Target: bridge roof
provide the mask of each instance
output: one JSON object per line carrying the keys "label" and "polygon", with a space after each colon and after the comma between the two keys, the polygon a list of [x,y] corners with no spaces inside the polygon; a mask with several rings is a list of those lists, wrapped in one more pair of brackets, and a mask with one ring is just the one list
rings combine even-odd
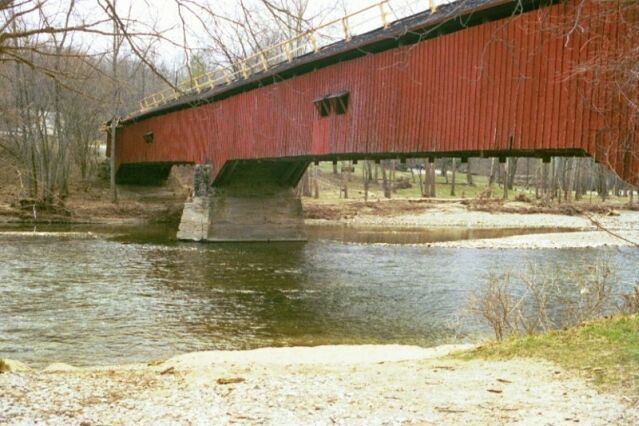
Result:
{"label": "bridge roof", "polygon": [[[220,86],[203,90],[197,93],[188,93],[161,106],[140,112],[134,112],[125,117],[120,123],[125,125],[152,117],[217,101],[241,93],[316,70],[332,64],[357,58],[368,54],[380,52],[402,45],[410,44],[436,37],[486,22],[507,17],[514,14],[540,7],[541,0],[458,0],[447,4],[439,6],[435,12],[428,10],[390,23],[387,28],[381,28],[323,47],[316,52],[297,57],[290,62],[286,61],[271,67],[266,71],[255,73],[248,78],[239,80]],[[548,0],[542,4],[555,4],[558,0]]]}

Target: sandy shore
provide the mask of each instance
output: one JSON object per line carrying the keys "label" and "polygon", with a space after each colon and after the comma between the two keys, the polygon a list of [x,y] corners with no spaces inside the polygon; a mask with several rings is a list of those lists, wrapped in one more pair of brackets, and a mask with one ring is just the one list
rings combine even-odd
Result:
{"label": "sandy shore", "polygon": [[440,247],[494,249],[547,249],[570,248],[588,248],[634,246],[639,244],[639,231],[625,231],[618,234],[624,238],[622,239],[614,236],[606,232],[600,231],[591,231],[587,232],[555,233],[536,234],[490,239],[484,239],[444,242],[430,244],[431,247]]}
{"label": "sandy shore", "polygon": [[[342,224],[358,226],[433,227],[465,227],[478,229],[495,228],[546,228],[550,227],[565,228],[572,228],[584,230],[592,230],[596,229],[589,217],[577,215],[572,216],[560,214],[532,213],[513,213],[474,211],[459,203],[438,204],[418,213],[400,213],[393,215],[381,215],[361,214],[348,219],[337,220],[307,219],[306,222],[310,224]],[[613,215],[603,215],[593,214],[589,216],[606,226],[617,229],[633,227],[639,229],[639,212],[635,211],[621,210]]]}
{"label": "sandy shore", "polygon": [[527,227],[532,221],[532,227],[541,223],[549,223],[558,225],[549,225],[560,227],[559,223],[573,223],[569,227],[584,230],[577,232],[567,232],[535,234],[489,239],[482,239],[436,243],[431,245],[439,247],[476,248],[509,249],[521,248],[528,249],[581,248],[639,246],[639,212],[631,211],[622,211],[613,216],[593,215],[589,217],[582,217],[547,215],[513,215],[520,218],[512,218],[507,215],[503,219],[501,214],[495,214],[491,219],[492,223],[503,221],[518,220]]}
{"label": "sandy shore", "polygon": [[577,422],[594,425],[639,423],[639,408],[631,400],[598,392],[592,386],[551,364],[542,361],[520,360],[501,362],[455,360],[445,355],[464,347],[448,346],[430,349],[402,346],[326,346],[313,348],[286,348],[239,352],[208,352],[183,355],[161,363],[97,369],[71,369],[58,365],[50,371],[11,373],[0,374],[0,423],[9,425],[43,423],[53,425],[82,424],[270,424],[333,424],[356,425],[394,424],[565,424]]}
{"label": "sandy shore", "polygon": [[[389,216],[358,215],[352,218],[337,221],[315,220],[307,220],[307,223],[316,225],[327,224],[341,224],[357,228],[376,227],[401,228],[431,228],[508,229],[517,228],[537,229],[546,228],[571,228],[578,232],[562,232],[533,234],[498,238],[456,241],[427,244],[437,247],[482,248],[577,248],[611,246],[630,246],[634,243],[639,244],[639,211],[620,211],[612,215],[571,216],[552,214],[493,213],[467,210],[463,205],[449,204],[436,207],[422,213],[404,214]],[[593,220],[612,232],[601,231]],[[612,234],[622,236],[618,238]]]}

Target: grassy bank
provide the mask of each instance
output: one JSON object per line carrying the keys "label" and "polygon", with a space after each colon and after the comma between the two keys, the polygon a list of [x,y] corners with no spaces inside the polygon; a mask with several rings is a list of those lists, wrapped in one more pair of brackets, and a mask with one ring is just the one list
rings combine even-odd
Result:
{"label": "grassy bank", "polygon": [[639,315],[619,316],[587,323],[570,329],[531,336],[512,338],[506,341],[482,346],[470,352],[460,355],[464,359],[473,359],[480,358],[494,360],[504,360],[520,357],[529,357],[545,359],[555,363],[569,370],[575,371],[607,390],[619,391],[628,395],[639,396]]}

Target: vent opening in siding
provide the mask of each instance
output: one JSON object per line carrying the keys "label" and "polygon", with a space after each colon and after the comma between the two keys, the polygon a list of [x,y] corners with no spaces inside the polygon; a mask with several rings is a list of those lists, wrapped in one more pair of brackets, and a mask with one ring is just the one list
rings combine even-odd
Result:
{"label": "vent opening in siding", "polygon": [[329,115],[330,113],[331,106],[330,102],[327,97],[317,99],[313,101],[316,108],[318,112],[321,117],[325,117]]}
{"label": "vent opening in siding", "polygon": [[319,98],[313,101],[316,108],[321,117],[325,117],[331,114],[331,112],[335,112],[335,114],[340,115],[344,114],[347,112],[349,101],[349,92],[341,92],[334,95],[330,95]]}
{"label": "vent opening in siding", "polygon": [[347,110],[349,101],[349,92],[342,92],[342,93],[328,97],[336,114],[339,115],[345,114]]}

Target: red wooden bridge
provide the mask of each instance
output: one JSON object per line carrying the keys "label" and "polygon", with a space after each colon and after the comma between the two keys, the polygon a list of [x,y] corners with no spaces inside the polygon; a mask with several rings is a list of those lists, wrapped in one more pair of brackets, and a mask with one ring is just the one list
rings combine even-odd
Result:
{"label": "red wooden bridge", "polygon": [[[272,180],[281,187],[293,187],[311,161],[390,158],[481,157],[532,156],[547,159],[553,156],[592,156],[630,183],[639,184],[639,128],[611,73],[605,72],[605,61],[617,58],[639,45],[625,26],[639,22],[637,8],[622,0],[569,0],[562,2],[495,0],[462,0],[385,25],[379,29],[275,64],[262,61],[263,69],[226,82],[183,95],[132,114],[121,121],[116,134],[116,160],[119,182],[140,183],[165,177],[173,164],[207,164],[212,186],[220,193],[240,182]],[[247,223],[239,221],[237,228],[218,238],[223,240]],[[218,239],[207,230],[200,239]],[[259,233],[246,239],[265,239]]]}

